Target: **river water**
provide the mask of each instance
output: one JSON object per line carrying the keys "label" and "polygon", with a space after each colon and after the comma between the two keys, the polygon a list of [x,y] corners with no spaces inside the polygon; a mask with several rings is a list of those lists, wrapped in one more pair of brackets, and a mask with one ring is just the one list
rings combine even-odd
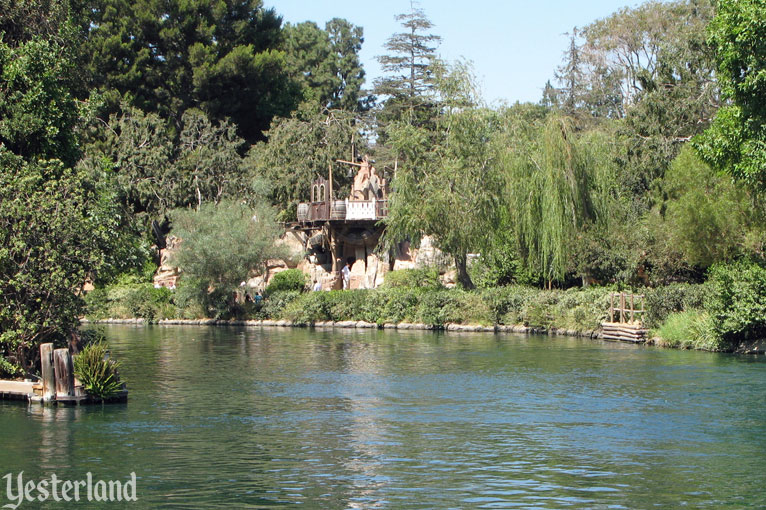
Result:
{"label": "river water", "polygon": [[[279,508],[296,505],[309,509],[382,508],[766,508],[766,362],[762,358],[649,348],[581,339],[513,335],[337,330],[111,326],[106,329],[114,356],[123,362],[122,375],[129,382],[130,402],[120,405],[72,408],[44,408],[0,401],[0,474],[24,472],[24,480],[61,479],[82,480],[89,471],[94,479],[125,480],[136,472],[138,502],[81,504],[85,508]],[[50,501],[21,504],[20,508],[67,508]],[[5,479],[0,480],[0,507],[8,502]]]}

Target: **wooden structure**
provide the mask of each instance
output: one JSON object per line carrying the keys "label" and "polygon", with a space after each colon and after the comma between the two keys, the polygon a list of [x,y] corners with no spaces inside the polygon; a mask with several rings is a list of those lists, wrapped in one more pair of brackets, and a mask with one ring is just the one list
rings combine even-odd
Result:
{"label": "wooden structure", "polygon": [[[41,378],[40,382],[18,381],[8,381],[0,380],[0,399],[19,400],[25,400],[42,403],[60,403],[69,404],[90,403],[95,402],[84,390],[75,378],[71,353],[67,348],[53,350],[53,344],[48,343],[40,345],[41,365]],[[127,400],[127,390],[123,390],[110,401],[123,402]]]}
{"label": "wooden structure", "polygon": [[336,162],[357,168],[349,196],[342,199],[336,197],[333,188],[332,164],[328,170],[328,178],[320,177],[312,182],[310,192],[310,202],[298,204],[297,221],[292,228],[305,232],[307,241],[306,250],[325,260],[330,259],[333,281],[328,288],[340,288],[341,279],[340,274],[344,258],[358,259],[373,251],[383,230],[380,220],[388,215],[388,192],[386,179],[378,175],[371,159],[364,155],[358,162],[338,160]]}
{"label": "wooden structure", "polygon": [[644,295],[621,293],[611,293],[610,298],[609,321],[601,324],[602,329],[601,338],[636,343],[642,343],[646,341],[647,330],[644,325],[645,306]]}

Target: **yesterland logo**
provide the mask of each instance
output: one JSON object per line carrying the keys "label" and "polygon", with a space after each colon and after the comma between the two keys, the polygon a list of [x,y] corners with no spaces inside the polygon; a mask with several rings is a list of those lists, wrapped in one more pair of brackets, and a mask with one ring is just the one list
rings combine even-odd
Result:
{"label": "yesterland logo", "polygon": [[[49,479],[24,481],[23,471],[14,476],[11,472],[1,478],[6,481],[6,490],[5,499],[11,502],[3,505],[2,509],[16,510],[24,503],[44,502],[51,499],[56,502],[77,502],[81,501],[112,502],[118,502],[122,501],[133,502],[137,501],[136,482],[136,476],[135,472],[130,473],[130,480],[125,482],[113,480],[114,481],[93,480],[92,473],[88,472],[85,479],[76,481],[59,479],[55,473]],[[0,503],[4,502],[0,498]]]}

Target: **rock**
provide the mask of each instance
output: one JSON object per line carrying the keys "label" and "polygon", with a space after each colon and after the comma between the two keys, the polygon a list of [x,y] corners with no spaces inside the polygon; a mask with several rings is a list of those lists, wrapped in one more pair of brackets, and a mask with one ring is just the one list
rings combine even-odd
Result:
{"label": "rock", "polygon": [[377,325],[376,324],[359,320],[356,324],[356,328],[364,328],[368,329],[377,327]]}
{"label": "rock", "polygon": [[300,262],[304,259],[305,245],[305,235],[299,231],[287,231],[275,242],[275,246],[279,246],[287,252],[287,256],[283,261],[288,268],[296,268]]}
{"label": "rock", "polygon": [[334,323],[335,328],[336,327],[343,328],[355,328],[356,326],[356,321],[339,321]]}

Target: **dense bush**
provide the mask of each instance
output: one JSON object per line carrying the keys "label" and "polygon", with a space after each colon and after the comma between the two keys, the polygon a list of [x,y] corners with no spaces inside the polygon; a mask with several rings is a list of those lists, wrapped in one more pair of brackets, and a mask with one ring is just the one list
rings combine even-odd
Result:
{"label": "dense bush", "polygon": [[272,311],[262,314],[271,318],[281,318],[304,324],[321,321],[363,320],[379,324],[406,322],[418,322],[437,327],[450,323],[491,325],[496,324],[524,324],[540,327],[552,327],[581,330],[595,330],[607,314],[609,289],[597,288],[584,290],[576,289],[565,291],[544,291],[526,287],[513,286],[479,291],[467,291],[459,289],[436,289],[401,287],[385,287],[373,290],[314,292],[297,295],[295,299],[279,309],[279,316],[269,315]]}
{"label": "dense bush", "polygon": [[416,269],[403,269],[390,272],[385,275],[384,282],[385,287],[393,288],[394,287],[421,288],[441,288],[442,286],[439,277],[439,272],[437,268],[433,267]]}
{"label": "dense bush", "polygon": [[710,293],[707,300],[706,308],[712,319],[714,332],[721,337],[723,348],[733,348],[741,340],[761,338],[766,334],[766,268],[754,263],[742,261],[737,263],[712,267],[709,274]]}
{"label": "dense bush", "polygon": [[264,298],[260,305],[260,309],[256,312],[256,317],[262,319],[273,319],[280,318],[286,306],[297,299],[301,294],[297,291],[284,291],[280,292],[276,292]]}
{"label": "dense bush", "polygon": [[702,284],[694,284],[678,283],[646,290],[645,294],[646,318],[647,327],[654,328],[659,327],[671,313],[694,310],[703,308],[706,297],[710,290],[709,286]]}
{"label": "dense bush", "polygon": [[278,292],[291,291],[303,291],[306,286],[306,276],[300,269],[289,269],[275,274],[264,292],[268,295]]}
{"label": "dense bush", "polygon": [[177,309],[173,303],[173,293],[169,289],[162,287],[155,289],[151,283],[136,283],[124,284],[118,283],[104,288],[97,288],[85,295],[86,315],[92,319],[117,318],[143,318],[151,321],[175,317]]}

